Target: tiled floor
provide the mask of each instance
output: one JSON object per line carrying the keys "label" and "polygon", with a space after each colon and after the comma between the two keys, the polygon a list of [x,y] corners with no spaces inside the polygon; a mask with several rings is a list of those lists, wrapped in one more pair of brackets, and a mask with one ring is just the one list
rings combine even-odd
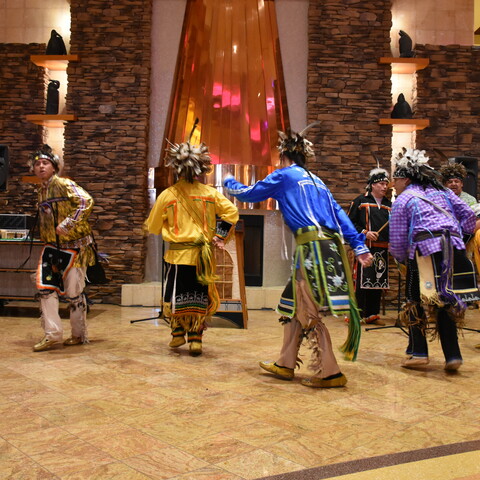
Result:
{"label": "tiled floor", "polygon": [[[0,478],[25,479],[121,479],[230,480],[251,479],[362,458],[453,443],[480,439],[480,351],[473,348],[480,340],[480,333],[465,331],[461,343],[465,364],[457,374],[447,374],[443,369],[443,359],[438,342],[431,343],[431,364],[420,372],[399,368],[407,338],[398,329],[364,332],[358,362],[341,361],[342,370],[349,378],[345,389],[320,390],[303,387],[298,381],[308,373],[304,366],[293,381],[283,381],[261,372],[258,360],[275,360],[281,341],[281,328],[273,311],[249,311],[249,329],[209,328],[205,335],[203,356],[190,357],[185,346],[174,352],[168,348],[169,330],[165,324],[153,321],[130,324],[130,320],[156,315],[156,309],[98,305],[92,306],[89,323],[90,344],[33,353],[31,347],[42,335],[34,303],[11,303],[1,313],[2,351],[0,358]],[[342,319],[328,317],[327,322],[335,345],[340,346],[345,339],[346,326]],[[480,328],[480,310],[469,310],[467,318],[467,327]],[[462,478],[461,461],[452,475],[437,478]],[[309,352],[302,348],[307,365]],[[395,315],[391,312],[388,323],[393,323]],[[472,475],[471,468],[463,476]]]}

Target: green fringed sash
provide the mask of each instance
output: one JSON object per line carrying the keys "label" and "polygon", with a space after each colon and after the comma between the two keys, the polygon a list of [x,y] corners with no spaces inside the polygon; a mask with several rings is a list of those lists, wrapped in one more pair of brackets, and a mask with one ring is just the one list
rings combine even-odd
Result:
{"label": "green fringed sash", "polygon": [[[336,315],[340,314],[349,316],[347,339],[340,348],[346,360],[355,361],[358,351],[361,335],[360,314],[356,302],[352,277],[346,252],[339,234],[332,231],[323,231],[319,234],[317,227],[309,226],[298,230],[295,235],[297,245],[294,261],[294,267],[301,269],[312,297],[318,308],[328,306],[332,314]],[[295,272],[283,292],[277,311],[283,315],[290,317],[295,316],[296,303]]]}
{"label": "green fringed sash", "polygon": [[214,283],[218,278],[215,273],[216,267],[214,253],[212,244],[203,238],[200,244],[200,249],[199,254],[197,258],[196,270],[197,274],[197,280],[203,285],[209,285]]}
{"label": "green fringed sash", "polygon": [[211,243],[208,242],[203,235],[195,242],[183,242],[171,243],[169,248],[172,250],[180,250],[192,248],[196,248],[199,249],[196,266],[196,274],[198,282],[203,285],[209,285],[215,283],[218,278],[215,273],[216,267],[213,248]]}
{"label": "green fringed sash", "polygon": [[353,279],[347,255],[343,244],[338,234],[335,235],[338,237],[339,248],[345,271],[349,292],[350,302],[348,330],[347,338],[344,343],[340,348],[340,350],[344,355],[345,360],[355,361],[357,357],[361,336],[361,317],[356,300],[354,290]]}

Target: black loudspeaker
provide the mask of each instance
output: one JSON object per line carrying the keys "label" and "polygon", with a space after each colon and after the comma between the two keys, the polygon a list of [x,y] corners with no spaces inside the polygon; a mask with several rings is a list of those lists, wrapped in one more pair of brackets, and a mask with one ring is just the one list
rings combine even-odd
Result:
{"label": "black loudspeaker", "polygon": [[463,183],[463,191],[464,191],[478,199],[477,195],[478,175],[478,159],[474,157],[454,157],[449,159],[450,162],[455,163],[459,163],[463,164],[467,171],[467,176]]}
{"label": "black loudspeaker", "polygon": [[9,166],[8,147],[4,145],[0,145],[0,191],[7,191],[7,185]]}
{"label": "black loudspeaker", "polygon": [[0,229],[13,230],[30,230],[34,224],[35,218],[29,215],[23,214],[0,214]]}

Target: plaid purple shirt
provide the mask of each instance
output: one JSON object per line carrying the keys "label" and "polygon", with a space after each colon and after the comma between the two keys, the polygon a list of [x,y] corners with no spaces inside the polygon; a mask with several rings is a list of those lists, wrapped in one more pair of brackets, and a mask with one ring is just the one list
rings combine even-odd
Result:
{"label": "plaid purple shirt", "polygon": [[[463,234],[473,233],[476,221],[476,217],[472,209],[449,189],[442,191],[429,187],[425,189],[418,185],[409,185],[397,198],[393,204],[390,220],[390,244],[389,249],[391,253],[398,261],[403,262],[408,258],[413,259],[417,248],[421,256],[430,255],[441,250],[441,239],[432,237],[419,242],[414,241],[415,236],[421,232],[435,232],[446,230],[457,234],[461,237],[451,236],[454,248],[461,250],[466,248],[462,238]],[[452,214],[454,218],[447,215],[428,202],[414,195],[419,195],[427,198]]]}

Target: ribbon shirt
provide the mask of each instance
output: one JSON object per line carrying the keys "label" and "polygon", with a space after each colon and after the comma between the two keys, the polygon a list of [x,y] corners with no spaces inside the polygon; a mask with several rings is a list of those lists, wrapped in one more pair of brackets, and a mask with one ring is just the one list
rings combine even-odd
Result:
{"label": "ribbon shirt", "polygon": [[357,231],[346,214],[334,199],[331,193],[322,180],[299,166],[294,164],[287,167],[274,171],[263,180],[256,183],[252,186],[246,186],[231,177],[225,179],[224,184],[228,192],[244,202],[259,202],[271,198],[275,199],[278,203],[286,224],[295,233],[299,228],[311,226],[324,227],[342,234],[345,239],[354,250],[356,255],[370,252],[365,245],[365,235]]}

